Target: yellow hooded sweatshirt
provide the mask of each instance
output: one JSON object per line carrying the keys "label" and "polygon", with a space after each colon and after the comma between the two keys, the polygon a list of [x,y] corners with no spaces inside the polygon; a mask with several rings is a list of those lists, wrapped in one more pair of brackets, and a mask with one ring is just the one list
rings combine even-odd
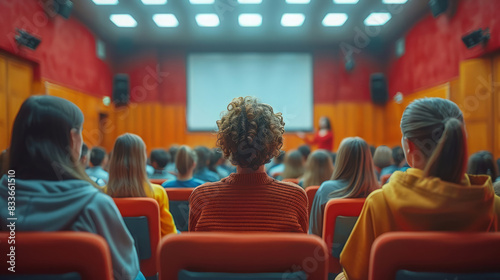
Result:
{"label": "yellow hooded sweatshirt", "polygon": [[391,176],[390,181],[380,189],[373,192],[367,198],[359,218],[340,256],[340,262],[343,267],[346,278],[350,280],[368,280],[369,257],[372,244],[377,237],[384,233],[392,231],[450,231],[491,232],[500,230],[500,198],[494,194],[491,178],[487,176],[480,176],[466,175],[461,185],[443,181],[437,178],[424,178],[422,170],[412,168],[404,172],[396,172]]}

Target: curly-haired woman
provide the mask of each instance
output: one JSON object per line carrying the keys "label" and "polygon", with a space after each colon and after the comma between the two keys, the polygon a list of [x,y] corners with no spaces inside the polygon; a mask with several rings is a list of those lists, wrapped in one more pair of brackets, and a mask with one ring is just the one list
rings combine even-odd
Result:
{"label": "curly-haired woman", "polygon": [[273,108],[269,105],[261,103],[253,97],[240,97],[232,100],[222,118],[217,122],[218,128],[217,145],[222,151],[225,157],[238,167],[236,172],[218,182],[203,184],[194,190],[190,198],[189,231],[262,231],[285,232],[307,232],[307,198],[303,189],[293,184],[278,181],[268,176],[265,172],[264,165],[274,157],[278,156],[283,143],[284,124],[281,113],[274,113]]}

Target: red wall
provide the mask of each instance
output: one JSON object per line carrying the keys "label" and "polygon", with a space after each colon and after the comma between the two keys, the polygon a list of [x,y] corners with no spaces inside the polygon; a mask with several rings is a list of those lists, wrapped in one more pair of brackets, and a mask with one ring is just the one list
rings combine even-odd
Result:
{"label": "red wall", "polygon": [[[31,0],[0,1],[0,50],[2,50],[35,62],[39,65],[39,76],[45,80],[96,96],[110,95],[112,87],[112,73],[108,64],[96,57],[94,35],[81,23],[72,17],[66,20],[60,16],[48,17],[42,7],[41,1]],[[14,39],[16,28],[24,29],[42,39],[41,45],[34,51],[25,48],[18,49]]]}
{"label": "red wall", "polygon": [[[463,0],[459,3],[455,14],[450,19],[447,15],[442,15],[435,19],[430,14],[416,24],[406,35],[405,54],[400,58],[393,58],[388,69],[389,86],[390,96],[400,92],[404,94],[409,94],[423,88],[435,86],[446,82],[459,76],[459,61],[482,55],[497,50],[500,46],[500,19],[497,14],[500,9],[500,1],[474,0]],[[491,38],[486,47],[478,46],[467,50],[461,39],[463,35],[480,28],[490,28]]]}

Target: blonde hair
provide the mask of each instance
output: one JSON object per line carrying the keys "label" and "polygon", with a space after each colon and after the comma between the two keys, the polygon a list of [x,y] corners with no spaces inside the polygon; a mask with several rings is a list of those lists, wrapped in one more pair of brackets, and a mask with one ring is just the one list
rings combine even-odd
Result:
{"label": "blonde hair", "polygon": [[294,150],[287,153],[286,152],[284,163],[285,167],[283,172],[281,176],[283,179],[287,179],[291,178],[296,179],[300,177],[304,174],[304,170],[303,157],[301,153],[298,150]]}
{"label": "blonde hair", "polygon": [[178,149],[175,160],[176,167],[179,174],[183,176],[187,174],[188,170],[197,162],[197,154],[190,147],[183,145]]}
{"label": "blonde hair", "polygon": [[377,147],[373,156],[373,162],[375,166],[381,169],[390,166],[394,164],[394,160],[392,156],[392,150],[387,146],[384,145]]}
{"label": "blonde hair", "polygon": [[305,188],[309,186],[318,186],[329,179],[332,175],[334,167],[331,155],[326,151],[322,150],[318,150],[309,155],[307,160],[303,180],[303,187]]}
{"label": "blonde hair", "polygon": [[143,141],[138,135],[126,133],[118,137],[115,143],[110,161],[109,174],[109,182],[106,191],[111,197],[147,197],[146,188],[148,188],[149,193],[153,193],[152,187],[148,180],[146,172],[146,149]]}
{"label": "blonde hair", "polygon": [[356,137],[350,137],[344,139],[341,143],[337,154],[336,163],[331,180],[345,180],[348,182],[347,187],[333,192],[329,194],[329,197],[334,198],[353,198],[366,197],[373,190],[378,187],[378,182],[375,176],[370,148],[362,138]]}

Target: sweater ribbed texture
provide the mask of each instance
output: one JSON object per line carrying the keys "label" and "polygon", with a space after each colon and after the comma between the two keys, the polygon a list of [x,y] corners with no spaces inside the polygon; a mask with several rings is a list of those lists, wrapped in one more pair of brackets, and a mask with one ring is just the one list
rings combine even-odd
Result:
{"label": "sweater ribbed texture", "polygon": [[195,189],[190,198],[189,231],[258,231],[281,232],[307,232],[308,223],[307,218],[307,198],[304,190],[295,184],[278,181],[270,177],[265,173],[241,174],[234,173],[218,182],[204,184]]}

